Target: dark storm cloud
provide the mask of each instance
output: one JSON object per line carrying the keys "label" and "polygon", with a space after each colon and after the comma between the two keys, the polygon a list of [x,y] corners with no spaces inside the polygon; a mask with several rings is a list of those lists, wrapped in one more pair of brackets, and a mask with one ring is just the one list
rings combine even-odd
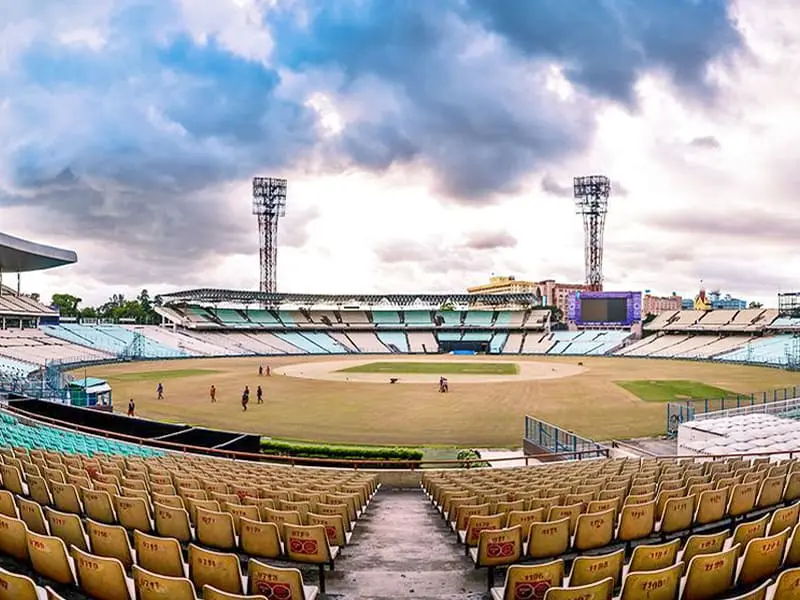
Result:
{"label": "dark storm cloud", "polygon": [[[635,85],[641,75],[652,70],[668,73],[675,87],[702,99],[710,97],[712,91],[705,74],[710,62],[741,47],[742,39],[728,16],[726,3],[720,0],[699,3],[694,0],[626,2],[569,2],[550,0],[535,3],[512,0],[465,0],[461,2],[409,2],[401,0],[356,0],[334,3],[318,0],[309,3],[308,18],[298,25],[278,11],[277,52],[282,63],[297,71],[318,68],[339,70],[345,78],[337,93],[348,95],[359,82],[371,78],[386,83],[394,92],[392,107],[374,106],[375,113],[351,118],[341,140],[341,150],[358,165],[377,170],[416,160],[432,168],[442,192],[469,203],[490,202],[495,194],[518,191],[522,177],[583,148],[593,131],[592,106],[579,100],[565,102],[547,90],[543,80],[533,85],[524,79],[547,61],[564,65],[566,78],[586,92],[633,106]],[[473,51],[487,40],[487,33],[508,44],[482,52]],[[514,71],[509,65],[517,61],[527,61],[526,71]]]}
{"label": "dark storm cloud", "polygon": [[705,97],[714,91],[707,77],[708,64],[716,59],[742,47],[743,40],[728,12],[728,0],[614,0],[606,2],[591,0],[566,1],[560,0],[544,0],[534,4],[509,0],[465,0],[469,10],[481,16],[491,30],[503,36],[528,56],[539,59],[549,59],[565,64],[566,78],[596,94],[630,105],[636,104],[635,85],[641,73],[653,70],[666,72],[677,87]]}
{"label": "dark storm cloud", "polygon": [[514,236],[506,231],[498,230],[496,231],[475,232],[468,235],[464,243],[464,247],[474,250],[492,250],[504,248],[513,248],[517,246],[518,241]]}
{"label": "dark storm cloud", "polygon": [[[381,171],[397,164],[420,164],[432,173],[439,193],[475,205],[520,189],[524,178],[583,149],[594,131],[594,95],[631,105],[636,78],[650,70],[668,72],[677,88],[705,98],[709,91],[704,70],[742,44],[720,1],[694,2],[689,0],[600,3],[491,1],[311,0],[307,6],[280,5],[268,14],[276,47],[268,65],[232,54],[213,34],[204,39],[189,34],[176,2],[168,0],[111,1],[102,3],[83,2],[65,19],[61,2],[6,3],[0,10],[0,21],[20,35],[4,44],[4,58],[13,67],[0,72],[0,162],[0,206],[25,206],[41,232],[57,231],[61,237],[84,237],[107,248],[115,281],[141,281],[143,268],[151,282],[191,276],[228,254],[254,252],[258,246],[248,200],[227,197],[231,182],[297,167],[310,157],[323,157],[323,169],[339,171],[352,166]],[[283,90],[281,73],[311,77],[319,71],[341,75],[333,95],[360,100],[359,111],[348,116],[341,135],[324,137],[307,99]],[[581,90],[567,101],[548,91],[544,66],[552,62],[565,66],[565,76]],[[98,27],[104,36],[102,49],[58,42],[61,33]],[[308,235],[301,223],[288,216],[281,243],[292,247],[304,244]],[[394,248],[397,257],[410,249]],[[41,29],[24,26],[40,21]]]}
{"label": "dark storm cloud", "polygon": [[718,139],[714,136],[704,136],[700,137],[697,137],[691,140],[690,145],[693,147],[697,148],[713,150],[717,150],[721,148],[721,145]]}

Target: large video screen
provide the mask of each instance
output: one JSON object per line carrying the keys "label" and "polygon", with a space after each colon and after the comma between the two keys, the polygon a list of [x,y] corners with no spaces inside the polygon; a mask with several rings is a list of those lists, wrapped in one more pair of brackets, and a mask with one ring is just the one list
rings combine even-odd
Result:
{"label": "large video screen", "polygon": [[571,293],[568,299],[568,320],[579,325],[588,325],[629,326],[641,320],[641,292],[598,292],[586,291]]}
{"label": "large video screen", "polygon": [[624,322],[627,320],[628,302],[627,298],[581,298],[580,303],[580,311],[582,323],[595,323]]}

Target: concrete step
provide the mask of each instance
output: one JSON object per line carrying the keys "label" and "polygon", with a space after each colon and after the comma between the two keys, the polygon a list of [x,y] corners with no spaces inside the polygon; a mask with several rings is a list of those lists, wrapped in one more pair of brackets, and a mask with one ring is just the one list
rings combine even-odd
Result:
{"label": "concrete step", "polygon": [[359,520],[352,541],[336,564],[336,571],[328,576],[326,597],[345,600],[410,598],[422,600],[477,600],[486,598],[486,571],[477,571],[456,538],[420,490],[393,490],[382,487],[371,503],[364,517]]}

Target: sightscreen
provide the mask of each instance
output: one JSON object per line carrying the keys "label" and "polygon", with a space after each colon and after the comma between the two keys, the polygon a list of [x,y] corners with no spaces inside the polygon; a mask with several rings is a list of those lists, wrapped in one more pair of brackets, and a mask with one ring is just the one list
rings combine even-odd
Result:
{"label": "sightscreen", "polygon": [[581,321],[585,323],[625,323],[628,319],[628,298],[581,298],[580,303],[580,309]]}

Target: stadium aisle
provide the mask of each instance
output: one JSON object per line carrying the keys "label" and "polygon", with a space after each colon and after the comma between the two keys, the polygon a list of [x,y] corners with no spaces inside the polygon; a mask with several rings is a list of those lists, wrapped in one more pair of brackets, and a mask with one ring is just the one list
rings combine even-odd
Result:
{"label": "stadium aisle", "polygon": [[452,532],[448,528],[420,490],[393,490],[383,487],[372,501],[364,517],[359,520],[353,538],[353,544],[345,549],[328,581],[328,597],[346,599],[383,599],[412,598],[421,600],[464,599],[478,600],[485,597],[486,573],[476,571]]}

